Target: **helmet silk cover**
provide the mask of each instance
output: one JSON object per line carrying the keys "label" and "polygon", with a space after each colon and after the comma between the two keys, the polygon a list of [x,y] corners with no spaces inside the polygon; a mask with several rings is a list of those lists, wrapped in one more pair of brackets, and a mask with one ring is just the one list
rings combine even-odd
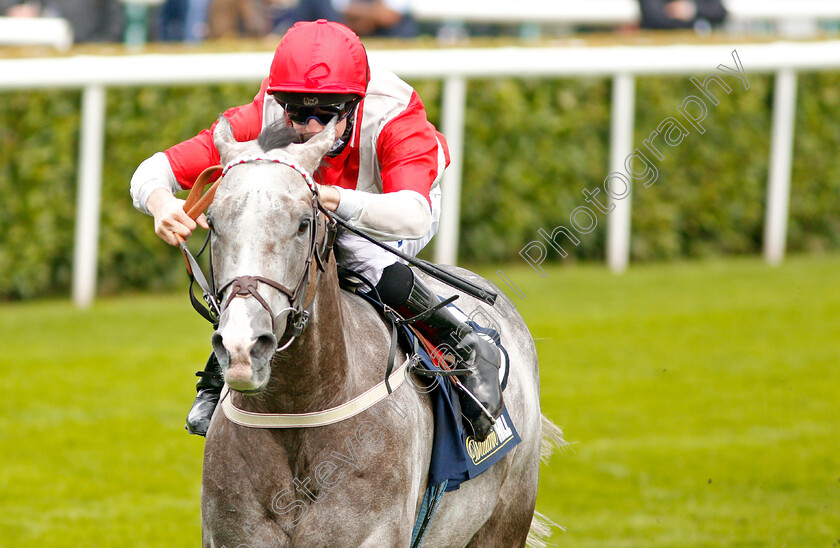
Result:
{"label": "helmet silk cover", "polygon": [[278,92],[320,95],[325,94],[350,94],[364,98],[369,77],[368,61],[365,49],[357,35],[346,26],[321,19],[314,22],[298,22],[285,35],[278,46],[271,66],[267,89],[269,93]]}

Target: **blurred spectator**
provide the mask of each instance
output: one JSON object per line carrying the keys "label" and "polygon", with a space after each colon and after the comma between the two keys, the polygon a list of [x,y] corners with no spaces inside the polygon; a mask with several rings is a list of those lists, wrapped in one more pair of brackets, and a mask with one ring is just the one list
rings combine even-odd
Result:
{"label": "blurred spectator", "polygon": [[187,0],[166,0],[160,8],[159,39],[168,42],[176,42],[185,40],[186,22]]}
{"label": "blurred spectator", "polygon": [[212,39],[242,37],[259,37],[267,35],[271,29],[268,6],[261,0],[211,0],[208,13],[208,38]]}
{"label": "blurred spectator", "polygon": [[164,41],[176,41],[199,42],[207,36],[207,23],[210,0],[166,0],[160,9],[160,39]]}
{"label": "blurred spectator", "polygon": [[34,2],[19,3],[0,0],[0,6],[3,6],[0,12],[9,17],[29,17],[50,16],[56,16],[53,14],[43,12],[39,4]]}
{"label": "blurred spectator", "polygon": [[[259,37],[270,33],[281,35],[298,21],[312,21],[323,19],[344,23],[361,36],[392,37],[413,37],[418,35],[417,24],[409,14],[410,0],[210,0],[208,19],[208,37],[212,39],[235,37]],[[172,2],[188,0],[167,0]]]}
{"label": "blurred spectator", "polygon": [[418,35],[418,26],[409,13],[411,2],[407,0],[332,0],[333,7],[343,16],[343,22],[360,36],[393,37],[410,38]]}
{"label": "blurred spectator", "polygon": [[686,29],[693,28],[697,30],[709,30],[711,26],[720,24],[725,20],[727,13],[720,0],[639,0],[641,16],[640,27],[647,29]]}
{"label": "blurred spectator", "polygon": [[315,21],[319,19],[342,22],[343,18],[333,6],[331,0],[268,0],[272,23],[272,34],[282,35],[298,21]]}
{"label": "blurred spectator", "polygon": [[61,17],[67,19],[73,29],[75,43],[92,42],[122,42],[125,23],[123,6],[119,0],[44,0],[40,1],[0,0],[0,13],[9,16],[38,17]]}
{"label": "blurred spectator", "polygon": [[185,25],[185,40],[188,42],[197,42],[202,40],[208,35],[208,17],[210,2],[212,0],[188,0]]}

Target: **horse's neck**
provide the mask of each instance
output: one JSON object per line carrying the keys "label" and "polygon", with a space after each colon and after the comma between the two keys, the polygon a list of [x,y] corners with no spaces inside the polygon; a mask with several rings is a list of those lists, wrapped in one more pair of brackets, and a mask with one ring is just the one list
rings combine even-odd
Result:
{"label": "horse's neck", "polygon": [[320,278],[317,288],[311,285],[309,291],[315,291],[315,297],[308,325],[301,337],[286,351],[275,357],[272,367],[272,376],[268,390],[273,396],[265,401],[274,408],[270,412],[287,413],[300,413],[321,410],[342,402],[350,376],[347,339],[343,329],[342,299],[335,269],[335,261],[331,261]]}

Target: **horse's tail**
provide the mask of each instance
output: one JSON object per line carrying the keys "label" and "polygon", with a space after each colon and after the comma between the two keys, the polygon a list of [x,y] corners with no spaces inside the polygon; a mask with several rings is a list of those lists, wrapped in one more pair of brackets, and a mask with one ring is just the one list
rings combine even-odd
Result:
{"label": "horse's tail", "polygon": [[540,451],[540,458],[543,463],[548,464],[551,456],[556,449],[567,448],[569,445],[563,437],[562,430],[544,415],[541,416],[542,426],[542,435]]}
{"label": "horse's tail", "polygon": [[564,527],[557,524],[542,514],[535,511],[533,515],[531,524],[526,541],[526,547],[531,548],[546,548],[552,535],[552,532],[555,527],[565,532]]}
{"label": "horse's tail", "polygon": [[[542,514],[535,511],[527,537],[526,544],[527,548],[544,548],[548,546],[548,542],[555,527],[565,532],[565,528],[557,524]],[[569,445],[563,437],[562,430],[544,415],[542,415],[542,435],[540,451],[540,455],[542,462],[547,464],[551,456],[556,449],[565,448]]]}

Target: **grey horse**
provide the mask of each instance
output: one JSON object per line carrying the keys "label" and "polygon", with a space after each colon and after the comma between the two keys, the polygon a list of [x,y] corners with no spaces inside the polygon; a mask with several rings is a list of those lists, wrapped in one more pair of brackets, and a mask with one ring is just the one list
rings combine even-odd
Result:
{"label": "grey horse", "polygon": [[[366,300],[339,287],[335,260],[326,261],[320,275],[310,242],[322,245],[327,220],[316,212],[306,174],[315,171],[334,140],[333,124],[304,144],[282,142],[276,150],[262,141],[236,142],[228,122],[221,116],[214,132],[215,144],[227,169],[209,211],[214,233],[212,244],[214,276],[220,287],[235,279],[251,283],[228,284],[221,299],[225,306],[212,342],[229,388],[229,404],[256,415],[313,413],[349,402],[383,381],[391,336],[390,327]],[[347,419],[322,426],[303,428],[252,428],[233,422],[220,409],[215,413],[206,439],[202,487],[202,530],[204,547],[408,547],[427,483],[433,432],[431,405],[423,383],[410,378],[384,399]],[[532,525],[539,525],[535,508],[541,452],[552,442],[562,443],[559,429],[541,415],[537,356],[532,337],[515,308],[501,297],[493,308],[464,295],[456,302],[468,316],[478,311],[498,328],[512,365],[505,396],[510,415],[523,441],[488,471],[444,495],[422,545],[428,547],[508,547],[541,544]],[[308,287],[301,303],[311,310],[306,329],[284,349],[277,347],[290,339],[286,322],[299,295],[278,288]],[[451,271],[489,289],[491,284],[469,271],[451,267]],[[432,279],[424,278],[439,294],[450,295],[454,291]]]}

